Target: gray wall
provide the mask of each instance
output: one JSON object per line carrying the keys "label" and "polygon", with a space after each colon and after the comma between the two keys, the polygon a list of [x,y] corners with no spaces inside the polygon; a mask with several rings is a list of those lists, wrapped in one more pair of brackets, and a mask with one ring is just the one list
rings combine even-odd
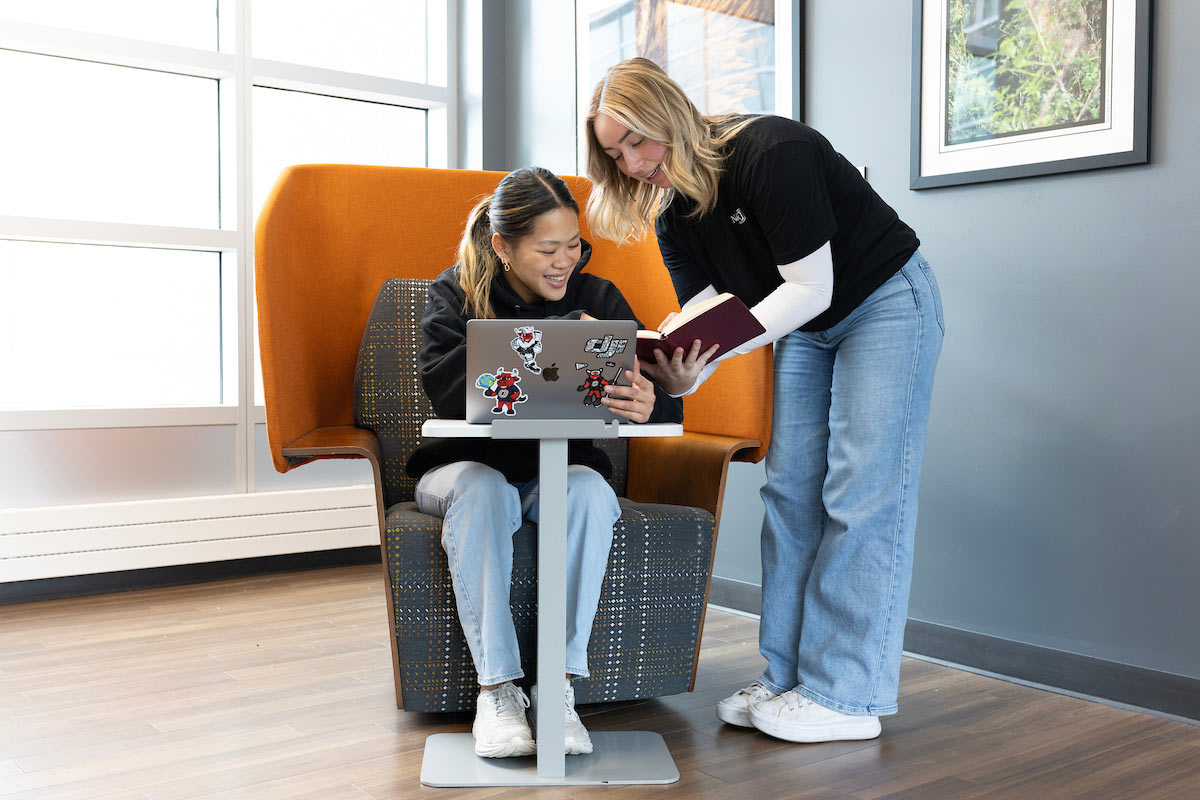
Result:
{"label": "gray wall", "polygon": [[561,174],[576,174],[575,87],[575,38],[574,3],[561,0],[457,0],[462,29],[459,60],[460,167],[506,171],[536,164]]}
{"label": "gray wall", "polygon": [[574,3],[560,0],[508,0],[508,88],[507,140],[508,170],[530,165],[542,166],[556,173],[577,174],[576,141],[575,27]]}
{"label": "gray wall", "polygon": [[808,120],[854,162],[867,165],[870,182],[917,231],[941,284],[948,331],[937,377],[925,468],[910,614],[911,618],[1139,666],[1200,678],[1200,468],[1200,332],[1195,321],[1200,293],[1199,152],[1193,32],[1200,28],[1200,5],[1186,0],[1159,0],[1156,19],[1151,152],[1152,165],[917,192],[909,191],[910,4],[810,1],[808,17]]}
{"label": "gray wall", "polygon": [[[875,187],[918,232],[941,283],[948,327],[935,390],[921,502],[911,618],[1190,677],[1200,677],[1200,468],[1200,334],[1194,321],[1200,285],[1198,106],[1193,82],[1199,59],[1189,41],[1200,26],[1200,5],[1186,0],[1159,0],[1157,4],[1151,165],[919,192],[909,191],[911,8],[909,2],[807,0],[806,118],[855,164],[865,165]],[[505,168],[535,162],[562,171],[574,127],[560,118],[573,89],[573,30],[567,13],[551,0],[509,0],[506,5],[508,108]],[[715,575],[757,585],[762,465],[736,465],[732,468]],[[537,66],[562,61],[562,71]]]}

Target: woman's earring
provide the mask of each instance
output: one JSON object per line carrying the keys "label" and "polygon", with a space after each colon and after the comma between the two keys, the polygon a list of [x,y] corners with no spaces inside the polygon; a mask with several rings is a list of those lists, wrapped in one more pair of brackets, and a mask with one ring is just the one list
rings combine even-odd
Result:
{"label": "woman's earring", "polygon": [[511,265],[506,261],[502,260],[502,262],[503,268],[506,272],[511,270]]}

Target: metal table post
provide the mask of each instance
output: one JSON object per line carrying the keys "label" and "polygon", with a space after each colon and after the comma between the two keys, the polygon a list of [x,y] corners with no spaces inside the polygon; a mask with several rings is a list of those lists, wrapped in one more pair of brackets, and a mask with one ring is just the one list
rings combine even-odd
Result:
{"label": "metal table post", "polygon": [[645,436],[681,436],[681,424],[620,424],[594,420],[498,420],[489,424],[468,424],[460,420],[435,420],[425,422],[421,433],[428,437],[483,437],[539,440],[538,637],[536,732],[538,748],[536,757],[485,759],[474,755],[474,741],[471,733],[446,733],[427,736],[420,782],[435,787],[633,784],[664,784],[676,781],[680,776],[661,734],[646,731],[590,731],[594,753],[565,757],[565,697],[562,689],[565,672],[566,592],[565,563],[567,447],[569,440]]}

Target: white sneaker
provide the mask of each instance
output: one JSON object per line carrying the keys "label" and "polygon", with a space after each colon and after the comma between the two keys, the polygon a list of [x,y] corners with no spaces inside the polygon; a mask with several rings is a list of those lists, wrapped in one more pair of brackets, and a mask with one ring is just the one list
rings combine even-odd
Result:
{"label": "white sneaker", "polygon": [[575,696],[572,682],[567,680],[566,685],[564,730],[565,734],[565,754],[589,754],[594,750],[589,734],[575,709]]}
{"label": "white sneaker", "polygon": [[[568,755],[589,754],[593,752],[593,746],[589,734],[575,709],[575,696],[572,682],[567,680],[565,694],[564,747],[564,752]],[[536,684],[532,689],[533,717],[536,725],[536,709],[538,688]]]}
{"label": "white sneaker", "polygon": [[753,704],[778,696],[759,681],[754,682],[718,703],[716,714],[719,719],[729,724],[749,728],[754,726],[750,718],[750,709]]}
{"label": "white sneaker", "polygon": [[532,755],[537,749],[524,710],[529,707],[530,701],[523,691],[512,682],[502,684],[495,689],[481,691],[477,703],[477,710],[472,729],[475,740],[475,754],[487,758],[497,758]]}
{"label": "white sneaker", "polygon": [[749,715],[754,727],[767,734],[780,739],[796,742],[817,742],[873,739],[880,735],[881,727],[878,716],[849,715],[825,707],[792,690],[773,698],[754,704],[750,709]]}

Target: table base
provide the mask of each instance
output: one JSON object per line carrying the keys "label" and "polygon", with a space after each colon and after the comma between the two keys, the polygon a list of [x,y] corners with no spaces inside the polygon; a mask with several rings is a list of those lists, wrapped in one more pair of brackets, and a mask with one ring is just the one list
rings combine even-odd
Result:
{"label": "table base", "polygon": [[679,773],[661,734],[645,731],[592,731],[590,735],[594,746],[593,754],[566,756],[564,777],[538,777],[535,757],[487,759],[474,755],[474,737],[469,733],[445,733],[429,735],[426,740],[420,780],[422,784],[435,787],[637,784],[666,784],[679,780]]}

